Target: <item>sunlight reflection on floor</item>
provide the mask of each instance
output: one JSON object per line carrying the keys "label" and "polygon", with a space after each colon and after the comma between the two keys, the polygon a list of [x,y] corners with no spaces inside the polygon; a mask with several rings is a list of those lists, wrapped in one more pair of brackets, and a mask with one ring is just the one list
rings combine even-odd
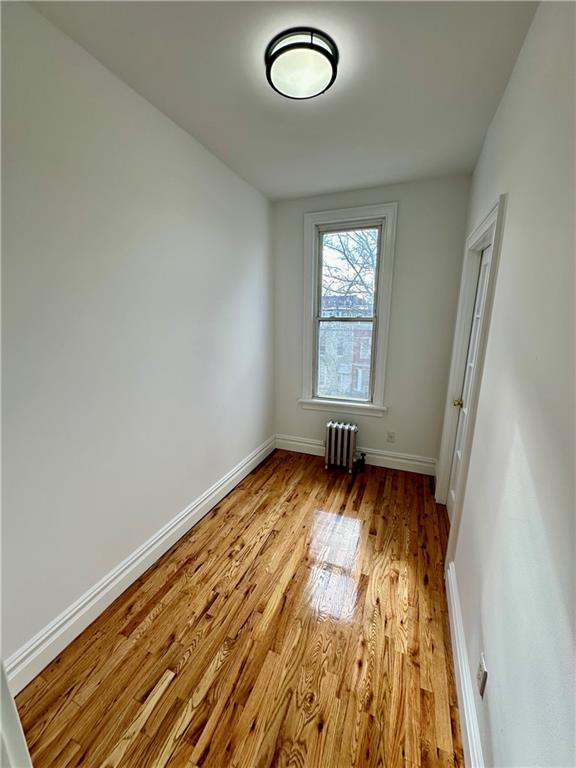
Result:
{"label": "sunlight reflection on floor", "polygon": [[362,524],[361,519],[324,511],[318,509],[314,514],[314,521],[310,552],[310,558],[313,564],[307,586],[308,603],[317,615],[345,621],[352,619],[357,598],[357,580],[353,573],[357,564]]}

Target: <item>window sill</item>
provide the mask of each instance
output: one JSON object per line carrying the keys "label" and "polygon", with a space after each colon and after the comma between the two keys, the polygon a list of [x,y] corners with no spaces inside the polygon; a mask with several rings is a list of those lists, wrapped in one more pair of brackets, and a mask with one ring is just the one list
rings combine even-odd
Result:
{"label": "window sill", "polygon": [[338,413],[362,414],[366,416],[371,416],[382,417],[388,410],[386,406],[380,406],[369,403],[357,403],[349,401],[341,401],[325,400],[318,398],[300,398],[299,402],[302,408],[308,410],[328,411]]}

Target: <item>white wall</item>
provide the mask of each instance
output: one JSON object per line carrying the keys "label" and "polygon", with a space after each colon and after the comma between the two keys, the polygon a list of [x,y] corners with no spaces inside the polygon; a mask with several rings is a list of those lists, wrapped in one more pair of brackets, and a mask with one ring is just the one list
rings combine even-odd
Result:
{"label": "white wall", "polygon": [[545,3],[540,6],[487,137],[472,182],[469,230],[482,219],[500,192],[508,193],[501,258],[462,521],[455,560],[469,656],[474,673],[481,649],[485,651],[489,675],[484,701],[476,699],[487,766],[575,766],[574,744],[574,631],[576,606],[574,586],[574,174],[574,4]]}
{"label": "white wall", "polygon": [[273,433],[272,380],[272,267],[269,255],[269,203],[185,133],[33,10],[22,4],[4,5],[3,287],[4,449],[4,655],[13,652]]}
{"label": "white wall", "polygon": [[[273,242],[276,281],[275,294],[276,329],[275,342],[276,428],[278,433],[313,439],[323,439],[325,422],[331,413],[303,410],[297,400],[302,395],[303,249],[303,213],[371,204],[398,201],[397,234],[385,393],[386,414],[382,417],[354,416],[353,421],[359,424],[359,443],[368,448],[434,458],[438,456],[463,249],[469,184],[468,176],[437,179],[273,203]],[[386,444],[386,431],[396,431],[396,444]]]}

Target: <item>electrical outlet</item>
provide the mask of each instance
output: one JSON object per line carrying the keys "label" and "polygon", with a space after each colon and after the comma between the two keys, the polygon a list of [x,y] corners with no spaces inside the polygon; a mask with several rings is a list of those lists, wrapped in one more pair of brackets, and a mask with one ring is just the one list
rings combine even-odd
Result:
{"label": "electrical outlet", "polygon": [[396,435],[396,433],[392,431],[388,431],[386,437],[387,444],[388,443],[395,443]]}
{"label": "electrical outlet", "polygon": [[483,653],[481,653],[477,673],[477,683],[479,692],[481,697],[483,697],[487,681],[488,673],[486,665],[485,658]]}

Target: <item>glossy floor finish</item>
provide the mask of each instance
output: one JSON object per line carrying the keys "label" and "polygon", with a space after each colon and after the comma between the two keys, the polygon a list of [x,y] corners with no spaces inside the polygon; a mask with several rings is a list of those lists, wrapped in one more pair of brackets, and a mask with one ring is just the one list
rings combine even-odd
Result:
{"label": "glossy floor finish", "polygon": [[322,459],[278,450],[249,476],[54,661],[16,699],[36,767],[111,766],[142,768],[306,766],[325,767],[463,766],[443,581],[443,560],[448,528],[445,508],[434,503],[430,477],[371,467],[354,478],[338,471],[325,472]]}

